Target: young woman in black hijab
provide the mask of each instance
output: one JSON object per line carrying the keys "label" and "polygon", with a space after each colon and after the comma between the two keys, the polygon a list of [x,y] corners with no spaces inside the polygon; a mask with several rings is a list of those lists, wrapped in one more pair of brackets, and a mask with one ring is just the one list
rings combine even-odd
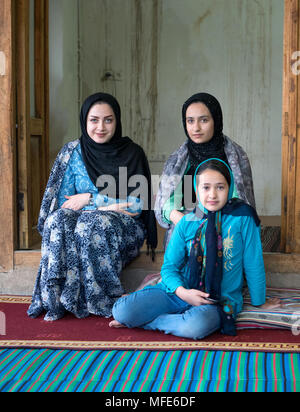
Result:
{"label": "young woman in black hijab", "polygon": [[235,195],[255,208],[255,202],[251,166],[246,153],[239,145],[223,134],[223,118],[221,106],[215,97],[207,93],[198,93],[191,96],[182,106],[182,118],[183,126],[187,139],[168,159],[165,164],[158,192],[156,197],[155,210],[156,218],[161,226],[167,229],[164,245],[166,248],[174,228],[180,219],[194,207],[195,201],[195,194],[193,190],[192,179],[197,166],[202,162],[210,158],[218,158],[229,164],[234,175]]}
{"label": "young woman in black hijab", "polygon": [[[191,167],[188,172],[193,176],[196,169],[200,163],[211,157],[219,158],[224,161],[227,162],[226,154],[224,149],[225,141],[223,133],[223,117],[221,107],[218,101],[212,96],[206,93],[199,93],[189,98],[184,104],[182,110],[182,117],[183,125],[188,141],[187,143],[190,163]],[[208,127],[209,124],[210,130],[207,135],[207,139],[205,136],[205,132]],[[198,114],[199,119],[196,118]]]}
{"label": "young woman in black hijab", "polygon": [[[31,305],[28,311],[29,316],[35,317],[46,311],[45,320],[55,320],[61,318],[67,310],[80,318],[93,314],[109,317],[114,301],[124,293],[119,276],[122,268],[136,257],[145,239],[153,254],[157,244],[155,213],[151,210],[151,177],[147,159],[142,148],[133,142],[130,138],[122,136],[121,114],[119,104],[113,96],[103,93],[96,93],[86,99],[81,110],[80,119],[82,134],[80,138],[65,145],[57,157],[52,169],[42,202],[38,224],[38,228],[42,236],[42,256]],[[138,182],[140,187],[135,187],[134,182]],[[112,189],[108,186],[113,181]],[[108,194],[104,195],[106,189]]]}

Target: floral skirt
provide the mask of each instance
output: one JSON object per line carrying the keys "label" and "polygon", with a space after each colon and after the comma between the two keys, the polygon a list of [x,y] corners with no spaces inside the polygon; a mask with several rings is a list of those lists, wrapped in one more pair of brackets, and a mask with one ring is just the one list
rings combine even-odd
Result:
{"label": "floral skirt", "polygon": [[41,260],[31,303],[27,313],[31,317],[37,317],[46,310],[45,320],[55,320],[64,316],[66,310],[81,318],[87,317],[90,313],[107,317],[111,316],[111,310],[114,303],[124,292],[120,280],[120,274],[125,265],[137,256],[145,238],[144,224],[139,220],[126,215],[115,212],[91,211],[92,212],[75,211],[68,209],[59,209],[52,213],[46,220],[43,233],[41,256]]}

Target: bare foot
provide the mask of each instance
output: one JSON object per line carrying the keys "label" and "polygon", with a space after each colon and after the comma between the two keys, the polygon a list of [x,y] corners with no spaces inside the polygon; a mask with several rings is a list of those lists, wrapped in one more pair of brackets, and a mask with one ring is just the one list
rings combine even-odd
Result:
{"label": "bare foot", "polygon": [[267,299],[265,304],[260,307],[263,309],[272,309],[280,307],[282,307],[282,306],[281,302],[279,298],[270,298],[272,299]]}
{"label": "bare foot", "polygon": [[112,320],[109,324],[109,327],[120,328],[124,328],[127,326],[125,326],[116,320]]}

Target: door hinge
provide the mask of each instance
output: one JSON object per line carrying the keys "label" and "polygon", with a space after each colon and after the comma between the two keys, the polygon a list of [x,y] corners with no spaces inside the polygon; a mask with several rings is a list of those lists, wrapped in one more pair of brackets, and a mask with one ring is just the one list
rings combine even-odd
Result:
{"label": "door hinge", "polygon": [[18,210],[20,211],[24,211],[24,193],[22,192],[18,192],[17,197]]}

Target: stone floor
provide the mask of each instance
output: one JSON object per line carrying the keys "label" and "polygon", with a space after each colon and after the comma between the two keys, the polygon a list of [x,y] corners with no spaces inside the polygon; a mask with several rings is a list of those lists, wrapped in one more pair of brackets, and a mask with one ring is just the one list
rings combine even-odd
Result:
{"label": "stone floor", "polygon": [[[34,285],[37,272],[37,268],[19,268],[7,273],[0,273],[0,294],[27,295],[31,295]],[[121,280],[126,291],[129,292],[135,290],[145,277],[149,274],[159,272],[159,262],[156,264],[151,264],[149,256],[143,258],[144,261],[149,259],[149,264],[142,267],[136,267],[136,265],[130,265],[124,269],[121,275]],[[300,289],[300,274],[296,273],[273,273],[267,272],[266,277],[268,287],[289,288],[295,288]]]}

